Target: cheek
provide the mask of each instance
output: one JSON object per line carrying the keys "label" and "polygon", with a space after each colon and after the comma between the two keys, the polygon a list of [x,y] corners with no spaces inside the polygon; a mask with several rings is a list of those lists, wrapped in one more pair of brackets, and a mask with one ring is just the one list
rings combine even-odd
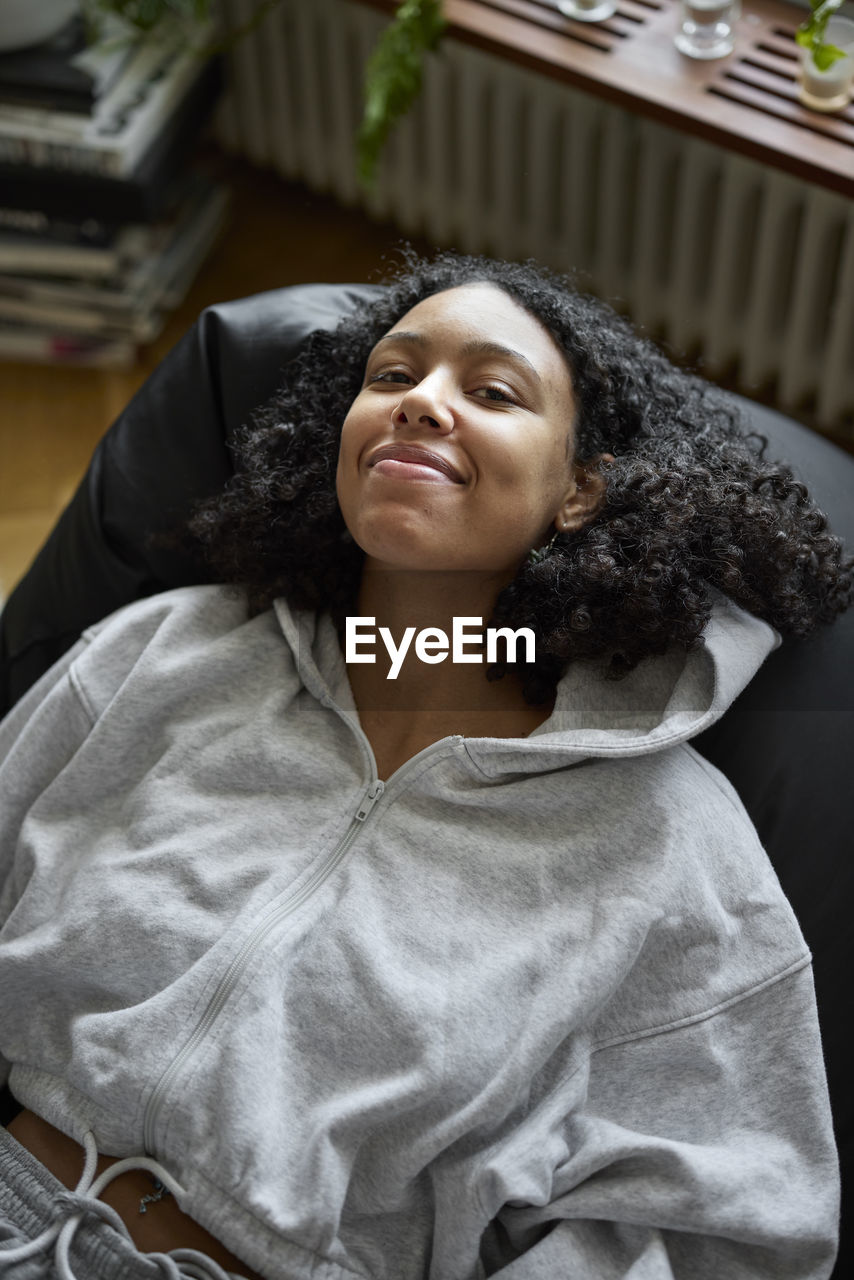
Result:
{"label": "cheek", "polygon": [[339,509],[349,527],[357,506],[356,483],[352,467],[348,462],[344,448],[339,453],[339,459],[336,474],[336,493]]}
{"label": "cheek", "polygon": [[568,486],[572,484],[573,470],[572,450],[570,446],[570,438],[562,421],[560,427],[552,429],[542,441],[538,456],[537,476],[543,493],[551,495],[563,494]]}
{"label": "cheek", "polygon": [[342,500],[342,489],[344,484],[345,462],[345,446],[343,434],[339,443],[339,450],[336,471],[336,476],[335,480],[337,497],[340,505]]}
{"label": "cheek", "polygon": [[339,439],[339,446],[336,477],[336,484],[339,488],[340,496],[340,486],[347,483],[348,474],[357,464],[359,449],[359,429],[358,416],[351,408],[343,422]]}
{"label": "cheek", "polygon": [[336,476],[336,493],[338,508],[345,525],[351,536],[358,541],[356,537],[357,527],[359,523],[359,512],[358,497],[355,490],[354,478],[344,459],[342,450],[339,454],[339,461]]}
{"label": "cheek", "polygon": [[375,433],[371,416],[362,412],[357,399],[345,418],[341,428],[336,473],[336,492],[339,508],[351,535],[356,537],[357,528],[361,526],[365,514],[363,488],[365,481],[360,464],[366,449],[370,449]]}
{"label": "cheek", "polygon": [[517,458],[514,474],[507,475],[505,484],[497,491],[493,509],[499,513],[498,518],[505,526],[513,524],[522,540],[534,545],[551,520],[555,517],[561,507],[570,482],[565,456],[562,451],[559,456],[529,455]]}
{"label": "cheek", "polygon": [[500,451],[494,455],[492,470],[505,500],[528,507],[538,512],[542,505],[550,503],[558,492],[562,492],[570,474],[564,450],[556,448],[550,440],[528,440],[523,447],[516,446]]}

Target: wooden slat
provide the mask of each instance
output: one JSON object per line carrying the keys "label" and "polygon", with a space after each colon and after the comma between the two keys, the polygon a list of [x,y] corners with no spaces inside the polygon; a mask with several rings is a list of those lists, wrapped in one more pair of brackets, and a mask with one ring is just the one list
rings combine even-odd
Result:
{"label": "wooden slat", "polygon": [[[786,113],[786,118],[799,126],[854,146],[854,135],[851,128],[854,124],[854,104],[850,104],[841,112],[830,114],[809,111],[805,112],[799,101],[797,82],[791,77],[781,76],[778,72],[749,59],[741,59],[723,73],[717,84],[723,88],[722,80],[730,90],[733,85],[742,83],[791,104],[794,110]],[[715,92],[714,86],[710,91]]]}
{"label": "wooden slat", "polygon": [[549,39],[567,40],[609,51],[621,38],[621,31],[614,29],[614,19],[595,24],[579,22],[565,16],[553,6],[532,3],[528,0],[478,0],[479,7],[484,11],[484,16],[488,21],[490,16],[500,24],[508,17],[525,23],[534,30],[545,34]]}
{"label": "wooden slat", "polygon": [[710,91],[711,95],[748,107],[758,119],[762,117],[781,121],[801,130],[805,137],[804,146],[817,146],[827,141],[841,143],[854,159],[854,123],[844,119],[831,121],[820,113],[804,113],[798,102],[768,94],[736,79],[728,79],[717,84]]}
{"label": "wooden slat", "polygon": [[659,12],[665,0],[655,0],[647,7],[627,0],[619,0],[617,9],[613,15],[604,21],[589,23],[574,19],[558,10],[556,4],[543,0],[479,0],[485,8],[509,14],[561,35],[568,35],[574,38],[592,37],[597,32],[600,38],[625,38],[632,34],[638,26],[647,22],[651,12]]}
{"label": "wooden slat", "polygon": [[[843,116],[830,116],[809,110],[798,101],[796,82],[799,63],[792,9],[780,0],[751,0],[750,11],[737,23],[734,53],[729,58],[707,61],[693,60],[680,55],[672,42],[679,20],[679,0],[618,0],[618,15],[602,24],[583,24],[567,19],[545,0],[444,0],[449,36],[672,127],[844,195],[854,196],[854,140],[851,136],[852,107]],[[390,14],[394,0],[361,0]]]}
{"label": "wooden slat", "polygon": [[[758,45],[734,64],[738,66],[745,63],[759,66],[783,79],[795,88],[796,83],[792,59],[783,56],[777,52]],[[727,70],[722,74],[726,75],[729,68],[728,63]]]}
{"label": "wooden slat", "polygon": [[741,82],[793,104],[799,105],[797,84],[791,76],[783,76],[756,63],[749,59],[740,59],[733,65],[729,66],[717,82],[725,81],[727,85]]}
{"label": "wooden slat", "polygon": [[766,28],[755,42],[755,46],[760,49],[767,49],[773,51],[790,63],[799,61],[799,49],[794,38],[795,27],[792,26],[786,29],[780,29],[773,27]]}

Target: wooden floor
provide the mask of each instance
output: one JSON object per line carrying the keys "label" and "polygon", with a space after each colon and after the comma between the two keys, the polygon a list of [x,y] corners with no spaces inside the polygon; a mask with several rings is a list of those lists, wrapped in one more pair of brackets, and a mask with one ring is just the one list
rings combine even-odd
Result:
{"label": "wooden floor", "polygon": [[384,271],[384,260],[400,243],[400,233],[393,227],[375,224],[359,212],[343,210],[338,204],[247,165],[222,159],[216,160],[235,192],[229,227],[203,268],[184,304],[172,315],[162,337],[142,351],[138,366],[126,372],[65,368],[0,362],[0,600],[6,596],[28,565],[83,475],[96,442],[147,376],[207,305],[282,285],[315,281],[346,282],[380,278]]}

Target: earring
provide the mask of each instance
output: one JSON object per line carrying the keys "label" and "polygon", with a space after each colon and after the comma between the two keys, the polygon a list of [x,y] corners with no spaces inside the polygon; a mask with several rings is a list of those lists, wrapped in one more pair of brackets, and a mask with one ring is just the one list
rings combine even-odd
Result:
{"label": "earring", "polygon": [[555,532],[549,542],[539,549],[532,549],[528,554],[528,563],[535,565],[541,563],[550,557],[555,547],[556,540],[560,534],[566,531],[565,529],[556,529]]}

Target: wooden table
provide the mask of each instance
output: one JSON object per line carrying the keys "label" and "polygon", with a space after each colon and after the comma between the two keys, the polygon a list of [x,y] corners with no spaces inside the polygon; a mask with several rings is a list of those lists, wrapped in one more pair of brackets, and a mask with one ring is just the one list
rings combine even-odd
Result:
{"label": "wooden table", "polygon": [[[549,0],[444,0],[448,35],[646,116],[844,195],[854,196],[854,104],[838,115],[820,114],[801,105],[798,98],[799,49],[793,35],[805,12],[778,0],[743,0],[744,8],[737,25],[734,53],[725,58],[702,62],[678,53],[672,39],[679,25],[679,0],[619,0],[616,15],[600,24],[583,23],[564,17]],[[395,7],[392,0],[367,0],[389,14]]]}

